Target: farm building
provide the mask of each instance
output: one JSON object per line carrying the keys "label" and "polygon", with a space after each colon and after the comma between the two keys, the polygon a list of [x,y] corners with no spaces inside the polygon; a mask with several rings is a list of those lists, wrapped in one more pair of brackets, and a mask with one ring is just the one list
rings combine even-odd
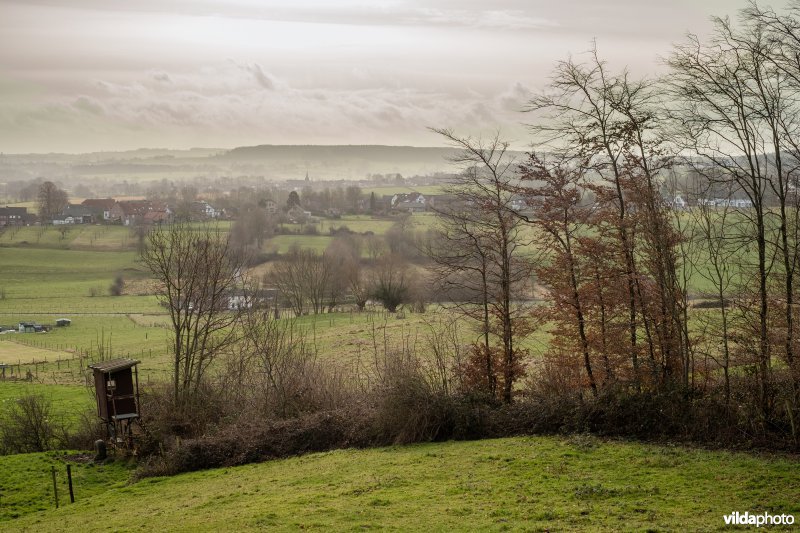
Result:
{"label": "farm building", "polygon": [[109,220],[111,216],[111,211],[116,201],[112,198],[93,198],[91,199],[87,199],[82,202],[82,205],[90,209],[96,220]]}
{"label": "farm building", "polygon": [[21,333],[34,333],[47,331],[47,327],[34,322],[20,322],[18,325],[18,331]]}
{"label": "farm building", "polygon": [[23,207],[7,207],[0,207],[0,227],[7,226],[23,226],[32,223],[35,216],[27,212],[27,208]]}
{"label": "farm building", "polygon": [[87,206],[76,204],[69,204],[62,212],[62,216],[72,218],[75,224],[90,224],[94,222],[94,217],[91,209]]}
{"label": "farm building", "polygon": [[413,192],[409,193],[399,193],[393,196],[391,202],[392,208],[399,211],[406,211],[411,213],[418,212],[424,212],[426,209],[426,200],[425,196],[418,192]]}

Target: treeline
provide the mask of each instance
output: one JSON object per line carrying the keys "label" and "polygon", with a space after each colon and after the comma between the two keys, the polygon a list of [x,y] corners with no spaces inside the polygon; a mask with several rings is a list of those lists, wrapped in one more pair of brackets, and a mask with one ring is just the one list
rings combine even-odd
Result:
{"label": "treeline", "polygon": [[[598,402],[604,397],[654,398],[666,395],[696,401],[740,433],[731,440],[796,446],[800,408],[800,372],[797,315],[798,232],[800,228],[798,109],[800,38],[800,4],[793,3],[784,14],[754,5],[741,12],[737,23],[718,18],[707,42],[691,36],[668,56],[669,74],[659,80],[637,80],[625,71],[613,72],[594,49],[584,62],[572,59],[558,63],[546,91],[527,102],[535,149],[521,165],[506,156],[507,145],[497,138],[482,142],[439,131],[462,150],[463,173],[448,191],[460,201],[439,212],[444,223],[443,244],[433,255],[440,284],[474,293],[464,313],[482,322],[482,337],[472,348],[473,371],[483,391],[508,403],[514,398],[510,383],[527,368],[529,380],[557,399]],[[554,332],[542,358],[531,359],[518,345],[538,320]],[[531,270],[548,303],[526,312],[512,298]],[[542,255],[533,258],[523,247],[530,242]],[[692,304],[703,299],[703,311]],[[704,290],[689,294],[695,284]]]}

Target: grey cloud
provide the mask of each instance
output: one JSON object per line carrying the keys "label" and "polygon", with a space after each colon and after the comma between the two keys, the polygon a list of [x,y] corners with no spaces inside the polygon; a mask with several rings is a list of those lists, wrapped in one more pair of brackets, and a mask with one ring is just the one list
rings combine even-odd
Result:
{"label": "grey cloud", "polygon": [[262,67],[258,63],[254,63],[245,67],[248,71],[252,73],[255,79],[259,85],[265,89],[270,90],[274,90],[275,86],[270,76],[263,71]]}
{"label": "grey cloud", "polygon": [[154,72],[152,78],[156,81],[165,83],[169,83],[171,82],[171,78],[170,77],[167,73],[163,72]]}
{"label": "grey cloud", "polygon": [[[53,149],[64,145],[83,150],[92,150],[107,143],[110,136],[123,142],[150,146],[167,142],[197,142],[201,135],[205,145],[227,146],[262,142],[285,143],[394,143],[417,144],[425,138],[427,125],[452,127],[471,133],[481,129],[515,128],[520,114],[503,109],[501,94],[488,97],[468,92],[458,95],[407,88],[347,90],[285,88],[281,90],[266,91],[249,76],[236,77],[234,72],[243,72],[240,66],[228,64],[212,66],[197,72],[178,74],[168,72],[173,84],[159,83],[146,73],[141,80],[126,84],[98,83],[96,93],[71,100],[15,110],[0,106],[0,133],[16,120],[18,132],[31,135],[46,131]],[[228,81],[208,82],[207,71],[217,72],[218,78]],[[83,132],[77,139],[74,133],[76,128]]]}
{"label": "grey cloud", "polygon": [[75,100],[73,104],[74,108],[80,111],[84,111],[96,115],[104,115],[106,110],[94,100],[85,96],[81,96]]}

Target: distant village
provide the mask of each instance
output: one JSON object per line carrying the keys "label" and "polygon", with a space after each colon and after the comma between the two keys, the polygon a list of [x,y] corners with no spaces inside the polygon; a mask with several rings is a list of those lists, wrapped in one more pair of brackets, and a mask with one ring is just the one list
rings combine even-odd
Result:
{"label": "distant village", "polygon": [[[55,213],[47,214],[33,212],[26,207],[6,206],[0,208],[0,226],[107,224],[127,226],[146,226],[172,222],[176,220],[197,221],[220,220],[237,220],[242,211],[257,205],[269,216],[276,216],[289,223],[313,222],[314,218],[336,218],[345,214],[366,214],[385,215],[429,212],[454,200],[451,194],[425,194],[415,191],[391,194],[365,194],[360,186],[379,187],[385,183],[313,181],[307,175],[304,180],[292,180],[270,184],[266,188],[244,187],[229,191],[205,190],[199,194],[194,190],[187,200],[184,190],[191,189],[192,185],[170,183],[168,188],[161,182],[148,192],[147,199],[131,199],[126,195],[122,197],[87,198],[79,203],[67,203]],[[404,180],[398,175],[391,184],[412,188],[416,185],[426,186],[443,183],[438,177],[425,180]]]}
{"label": "distant village", "polygon": [[[0,207],[0,227],[38,225],[63,226],[85,224],[111,224],[134,227],[167,224],[177,220],[189,221],[236,220],[257,205],[268,216],[290,223],[312,223],[321,218],[336,218],[348,214],[368,214],[382,216],[435,212],[457,201],[452,194],[433,194],[414,191],[414,187],[429,188],[447,183],[449,175],[441,174],[405,179],[399,175],[381,175],[376,179],[356,181],[311,180],[307,173],[305,178],[237,187],[226,190],[220,188],[221,182],[203,188],[200,183],[153,181],[151,187],[133,199],[129,193],[116,197],[89,197],[79,203],[64,202],[58,211],[47,214],[31,212],[27,207],[8,206]],[[698,198],[688,202],[680,192],[664,195],[664,201],[674,209],[686,209],[693,205],[710,207],[751,208],[753,203],[745,198]],[[378,189],[401,186],[412,190],[408,192],[389,194],[364,193],[364,189]],[[530,208],[521,197],[512,199],[512,208],[524,215]]]}
{"label": "distant village", "polygon": [[[64,225],[83,224],[116,224],[125,226],[146,225],[169,223],[175,219],[179,210],[175,206],[165,202],[149,200],[117,200],[113,198],[90,198],[84,200],[79,204],[68,204],[60,214],[45,219],[23,207],[0,207],[0,226],[22,226],[40,224]],[[424,195],[418,192],[384,195],[372,200],[372,211],[403,213],[419,213],[434,210],[435,206],[453,200],[449,195]],[[235,210],[217,208],[204,199],[190,202],[187,218],[191,221],[218,220],[232,220],[236,218]],[[300,203],[287,207],[285,211],[289,222],[304,222],[314,216],[336,217],[343,214],[341,209],[329,208],[319,211],[306,210]],[[275,215],[282,209],[273,199],[265,199],[262,206],[268,215]],[[367,212],[370,207],[370,198],[359,202],[356,211]]]}

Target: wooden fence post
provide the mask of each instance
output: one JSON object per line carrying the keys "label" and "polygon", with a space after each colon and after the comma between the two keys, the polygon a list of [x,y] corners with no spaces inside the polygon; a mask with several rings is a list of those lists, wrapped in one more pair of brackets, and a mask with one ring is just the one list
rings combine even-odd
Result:
{"label": "wooden fence post", "polygon": [[75,499],[74,496],[72,479],[71,470],[71,465],[67,464],[66,468],[67,470],[68,484],[70,499],[70,503],[74,503]]}
{"label": "wooden fence post", "polygon": [[52,467],[51,465],[51,470],[53,485],[54,492],[55,506],[57,508],[59,507],[58,494],[56,478],[56,470],[54,464]]}

